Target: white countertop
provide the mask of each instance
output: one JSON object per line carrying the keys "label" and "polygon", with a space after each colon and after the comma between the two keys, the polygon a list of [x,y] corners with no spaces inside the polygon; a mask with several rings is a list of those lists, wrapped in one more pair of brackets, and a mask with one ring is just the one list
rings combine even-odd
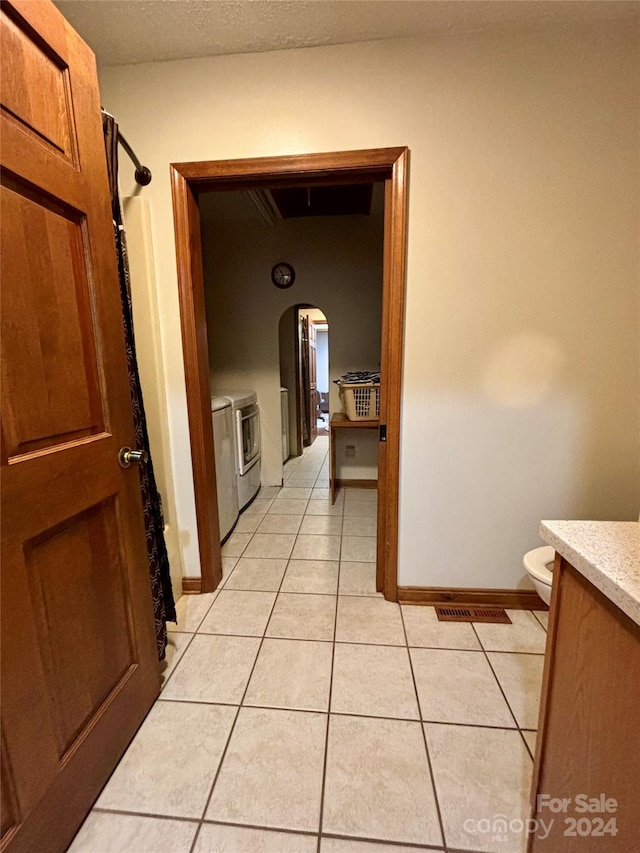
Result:
{"label": "white countertop", "polygon": [[541,521],[540,536],[609,599],[633,620],[636,624],[640,625],[640,524],[635,522],[591,521],[554,521]]}

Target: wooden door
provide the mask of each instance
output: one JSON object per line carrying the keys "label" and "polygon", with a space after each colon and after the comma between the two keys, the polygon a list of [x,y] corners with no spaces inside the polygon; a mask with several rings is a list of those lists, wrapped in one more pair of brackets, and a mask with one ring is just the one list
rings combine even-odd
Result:
{"label": "wooden door", "polygon": [[310,413],[309,384],[309,323],[307,315],[299,314],[298,323],[298,342],[300,369],[300,383],[299,394],[301,405],[302,425],[302,431],[303,445],[308,446],[312,443]]}
{"label": "wooden door", "polygon": [[2,851],[63,851],[157,695],[159,683],[151,600],[137,470],[118,466],[118,449],[134,444],[112,224],[94,56],[48,0],[14,0],[1,8],[2,393]]}
{"label": "wooden door", "polygon": [[307,316],[308,332],[308,342],[309,386],[308,390],[309,412],[310,434],[310,444],[314,442],[318,434],[317,425],[318,411],[317,372],[317,335],[314,323]]}

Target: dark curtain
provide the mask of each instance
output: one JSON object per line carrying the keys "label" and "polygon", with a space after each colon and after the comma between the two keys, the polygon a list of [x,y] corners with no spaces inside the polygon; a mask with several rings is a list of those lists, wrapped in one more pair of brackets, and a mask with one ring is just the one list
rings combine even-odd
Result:
{"label": "dark curtain", "polygon": [[119,276],[124,331],[136,444],[136,449],[145,449],[149,455],[148,462],[138,468],[144,517],[148,562],[152,592],[158,654],[160,660],[164,660],[167,642],[166,621],[177,622],[171,582],[168,556],[163,532],[164,528],[160,495],[157,489],[150,450],[146,420],[135,348],[128,259],[118,186],[118,126],[110,115],[103,114],[103,124],[110,188]]}

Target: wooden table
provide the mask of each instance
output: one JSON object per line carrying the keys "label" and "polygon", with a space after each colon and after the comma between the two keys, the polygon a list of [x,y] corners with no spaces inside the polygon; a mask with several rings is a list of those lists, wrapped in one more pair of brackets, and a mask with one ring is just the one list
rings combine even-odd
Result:
{"label": "wooden table", "polygon": [[[345,413],[335,413],[331,415],[329,427],[330,447],[329,455],[330,457],[330,491],[332,505],[335,501],[337,488],[342,484],[342,481],[336,478],[335,447],[335,431],[341,429],[379,429],[379,419],[350,421],[347,417]],[[377,480],[351,480],[348,484],[353,487],[370,488],[377,488]]]}

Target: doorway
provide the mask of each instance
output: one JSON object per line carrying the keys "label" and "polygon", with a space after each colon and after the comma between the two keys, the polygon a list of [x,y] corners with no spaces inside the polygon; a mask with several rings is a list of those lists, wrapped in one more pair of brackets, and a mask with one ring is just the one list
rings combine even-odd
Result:
{"label": "doorway", "polygon": [[329,436],[328,428],[330,411],[329,388],[329,326],[326,316],[319,308],[312,306],[298,307],[297,325],[298,329],[298,344],[300,368],[300,379],[297,389],[300,410],[305,414],[301,426],[303,446],[310,446],[318,436]]}
{"label": "doorway", "polygon": [[318,435],[317,423],[319,408],[317,385],[317,337],[313,320],[308,310],[298,309],[298,332],[297,339],[300,356],[300,379],[297,391],[302,412],[303,446],[311,446]]}
{"label": "doorway", "polygon": [[397,600],[398,503],[401,383],[404,314],[408,148],[393,148],[297,156],[172,164],[171,172],[183,345],[196,509],[201,560],[201,592],[216,589],[222,577],[210,408],[209,361],[198,197],[202,192],[246,188],[308,188],[384,181],[384,236],[381,339],[380,439],[378,447],[377,588],[389,600]]}
{"label": "doorway", "polygon": [[329,324],[325,314],[318,306],[304,305],[292,305],[281,314],[278,327],[281,394],[285,394],[282,410],[283,464],[288,458],[301,456],[305,447],[310,447],[318,436],[328,436],[329,408]]}
{"label": "doorway", "polygon": [[314,322],[316,337],[316,361],[318,401],[317,424],[318,435],[329,435],[328,425],[330,412],[329,393],[329,327],[328,322]]}

